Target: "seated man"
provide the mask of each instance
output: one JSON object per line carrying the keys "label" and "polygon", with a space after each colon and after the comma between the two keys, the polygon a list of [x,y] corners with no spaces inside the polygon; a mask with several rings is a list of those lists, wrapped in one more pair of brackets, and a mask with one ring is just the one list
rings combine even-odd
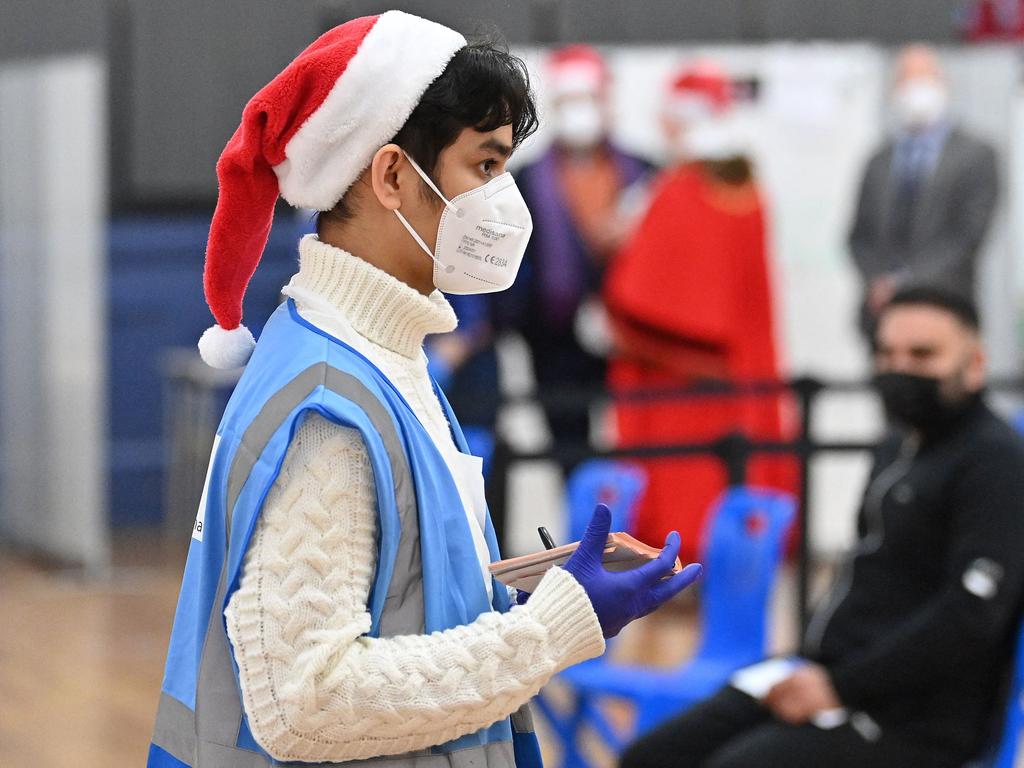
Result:
{"label": "seated man", "polygon": [[679,768],[897,766],[901,768],[959,766],[982,750],[997,723],[1005,677],[1012,660],[1012,641],[1021,618],[1024,571],[1024,449],[1017,435],[984,404],[985,363],[976,311],[967,300],[937,289],[907,288],[898,293],[881,315],[877,336],[877,386],[891,419],[903,429],[880,446],[858,519],[858,542],[833,591],[809,626],[801,659],[759,698],[732,686],[641,738],[623,755],[622,768]]}

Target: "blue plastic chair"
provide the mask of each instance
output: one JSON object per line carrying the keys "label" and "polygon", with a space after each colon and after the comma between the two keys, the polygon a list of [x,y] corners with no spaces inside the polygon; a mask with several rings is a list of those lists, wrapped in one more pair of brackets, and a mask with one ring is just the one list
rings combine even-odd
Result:
{"label": "blue plastic chair", "polygon": [[[646,473],[638,466],[625,462],[603,459],[593,459],[578,465],[567,480],[565,497],[568,522],[568,534],[570,542],[580,540],[592,516],[596,504],[603,503],[607,505],[611,514],[611,530],[628,532],[633,529],[634,509],[647,485]],[[558,728],[563,720],[543,691],[534,700],[535,706]],[[566,755],[566,763],[578,763],[581,758]],[[603,664],[606,657],[593,660],[594,664]],[[561,727],[574,731],[576,726],[567,724]]]}
{"label": "blue plastic chair", "polygon": [[625,462],[603,459],[592,459],[581,464],[571,473],[566,485],[566,498],[569,528],[568,533],[570,541],[580,541],[597,503],[606,503],[611,513],[611,530],[628,532],[633,529],[633,511],[646,486],[646,475],[640,467]]}
{"label": "blue plastic chair", "polygon": [[1011,419],[1011,423],[1018,433],[1024,434],[1024,408],[1023,408],[1015,412]]}
{"label": "blue plastic chair", "polygon": [[991,768],[1014,768],[1020,752],[1020,743],[1024,733],[1024,623],[1022,623],[1018,638],[1015,665],[1010,687],[1002,733],[998,745],[998,750]]}
{"label": "blue plastic chair", "polygon": [[[708,522],[703,544],[705,574],[702,583],[703,636],[695,656],[676,669],[658,670],[636,665],[622,665],[591,660],[564,671],[558,679],[568,684],[573,694],[573,705],[568,714],[558,713],[544,700],[538,708],[550,720],[562,747],[565,768],[577,768],[588,765],[578,746],[581,729],[589,726],[617,754],[637,736],[718,690],[736,669],[763,659],[767,651],[768,605],[786,534],[794,516],[796,503],[792,496],[776,491],[733,488],[723,494]],[[610,725],[597,704],[602,697],[625,699],[636,706],[636,724],[634,733],[620,733]]]}

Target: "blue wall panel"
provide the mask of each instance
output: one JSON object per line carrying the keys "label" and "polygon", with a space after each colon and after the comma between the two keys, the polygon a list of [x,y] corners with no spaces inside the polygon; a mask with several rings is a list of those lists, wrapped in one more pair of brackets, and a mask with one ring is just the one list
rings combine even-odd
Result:
{"label": "blue wall panel", "polygon": [[[163,442],[164,392],[161,362],[165,350],[171,347],[193,347],[212,320],[203,295],[202,273],[209,218],[205,215],[120,218],[111,224],[109,241],[110,263],[109,303],[110,313],[109,370],[111,462],[111,521],[113,525],[154,524],[162,520],[163,478],[165,447]],[[312,227],[294,216],[278,216],[260,266],[247,291],[244,308],[245,324],[258,336],[264,322],[279,302],[279,291],[296,269],[298,238]]]}

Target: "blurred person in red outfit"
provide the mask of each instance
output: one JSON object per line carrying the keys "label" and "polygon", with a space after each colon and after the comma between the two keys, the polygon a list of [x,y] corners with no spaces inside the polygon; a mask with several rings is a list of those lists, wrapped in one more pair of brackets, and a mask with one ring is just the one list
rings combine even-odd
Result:
{"label": "blurred person in red outfit", "polygon": [[[734,112],[733,88],[729,79],[715,64],[703,63],[682,70],[672,82],[661,122],[676,161],[653,184],[650,206],[610,269],[604,293],[616,347],[607,378],[613,391],[624,394],[636,389],[681,387],[703,381],[776,380],[778,372],[764,207]],[[737,430],[753,439],[778,440],[784,437],[782,400],[778,395],[619,402],[615,412],[619,446],[627,446],[710,441]],[[680,530],[689,557],[696,551],[706,511],[727,484],[726,469],[716,457],[704,456],[646,461],[650,481],[637,513],[636,534],[645,541],[655,541],[670,529]],[[748,466],[749,483],[787,489],[795,488],[796,465],[789,457],[754,456]]]}

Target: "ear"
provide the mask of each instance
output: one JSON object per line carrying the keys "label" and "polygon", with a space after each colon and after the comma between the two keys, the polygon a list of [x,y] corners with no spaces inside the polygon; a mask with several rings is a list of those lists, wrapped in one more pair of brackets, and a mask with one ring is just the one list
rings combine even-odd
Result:
{"label": "ear", "polygon": [[395,144],[387,144],[379,149],[374,155],[369,168],[370,185],[377,200],[383,207],[389,210],[396,210],[400,208],[402,203],[400,192],[402,181],[400,172],[409,169],[403,150]]}
{"label": "ear", "polygon": [[968,389],[973,392],[981,390],[985,384],[987,365],[987,356],[980,341],[974,341],[973,347],[966,372],[965,383]]}

